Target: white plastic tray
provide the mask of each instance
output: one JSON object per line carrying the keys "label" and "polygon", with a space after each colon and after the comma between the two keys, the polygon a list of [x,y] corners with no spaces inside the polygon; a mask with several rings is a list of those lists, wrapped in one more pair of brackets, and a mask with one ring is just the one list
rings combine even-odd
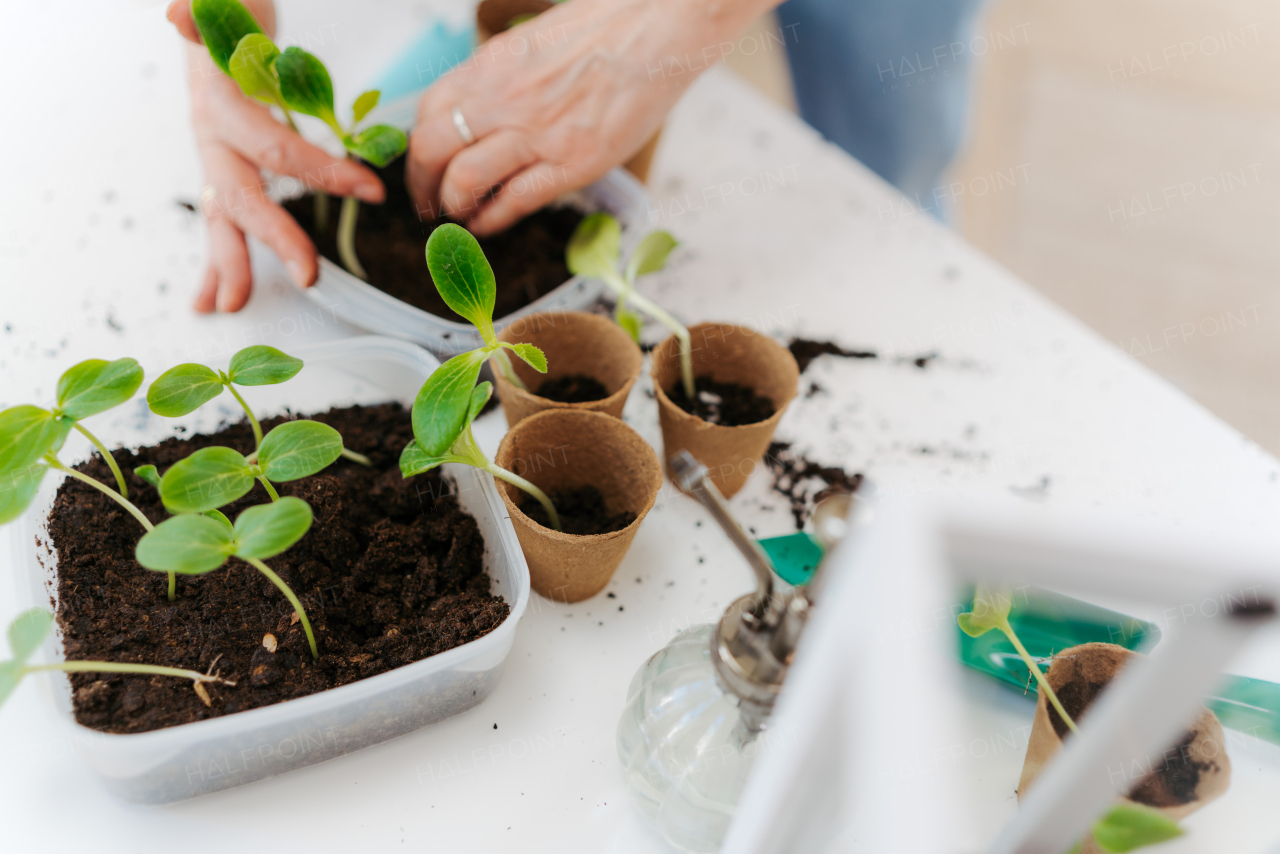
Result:
{"label": "white plastic tray", "polygon": [[[449,651],[355,683],[275,705],[143,734],[104,734],[78,725],[72,716],[69,682],[62,673],[45,676],[57,713],[84,759],[112,793],[128,801],[153,804],[175,801],[281,774],[395,738],[478,705],[495,687],[529,597],[529,570],[491,476],[464,466],[444,466],[444,475],[455,483],[460,505],[476,518],[486,543],[484,563],[495,595],[501,595],[511,607],[509,617],[489,634]],[[400,341],[370,336],[293,350],[307,365],[297,377],[282,385],[241,390],[260,418],[288,407],[303,414],[333,407],[398,400],[408,406],[438,362],[419,347]],[[144,446],[170,436],[179,423],[192,431],[213,430],[220,421],[238,419],[240,410],[227,394],[184,419],[167,419],[151,414],[141,396],[100,419],[93,429],[109,445]],[[47,539],[47,516],[62,478],[47,477],[34,504],[12,531],[13,563],[29,606],[50,606],[57,555],[35,543]],[[85,458],[89,445],[69,440],[61,458],[68,463]],[[36,657],[43,661],[62,660],[60,639],[50,638]]]}

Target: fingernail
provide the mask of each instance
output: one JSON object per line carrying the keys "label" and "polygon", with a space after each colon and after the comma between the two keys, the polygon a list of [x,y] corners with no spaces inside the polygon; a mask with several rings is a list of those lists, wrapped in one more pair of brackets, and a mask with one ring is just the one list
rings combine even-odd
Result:
{"label": "fingernail", "polygon": [[298,261],[288,261],[285,266],[296,285],[301,288],[305,288],[309,286],[309,282],[303,267]]}

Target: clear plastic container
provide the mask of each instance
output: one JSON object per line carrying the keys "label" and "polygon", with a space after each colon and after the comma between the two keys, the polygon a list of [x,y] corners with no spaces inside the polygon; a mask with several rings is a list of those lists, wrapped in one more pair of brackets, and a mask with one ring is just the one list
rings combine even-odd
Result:
{"label": "clear plastic container", "polygon": [[[510,604],[510,616],[489,634],[454,649],[365,680],[276,705],[142,734],[104,734],[78,725],[72,716],[69,680],[62,674],[42,674],[69,739],[111,792],[127,801],[154,804],[176,801],[274,776],[392,739],[464,711],[480,703],[496,686],[530,593],[529,571],[510,521],[490,476],[469,467],[446,465],[443,472],[455,487],[460,505],[476,518],[486,543],[485,568],[491,579],[491,590]],[[370,336],[310,347],[287,348],[307,364],[288,384],[241,389],[256,414],[268,416],[287,408],[304,414],[332,407],[399,400],[407,406],[438,362],[421,348],[405,342]],[[29,605],[48,607],[55,588],[56,556],[47,544],[47,516],[62,478],[47,477],[34,504],[12,532],[13,562]],[[226,393],[186,418],[168,419],[151,414],[141,397],[96,419],[91,428],[108,444],[140,447],[173,435],[175,425],[207,431],[241,413]],[[69,463],[84,459],[90,447],[75,433],[59,456]],[[62,660],[60,640],[51,637],[35,656],[44,662]]]}
{"label": "clear plastic container", "polygon": [[[369,331],[416,342],[445,357],[479,347],[483,342],[472,325],[439,317],[399,300],[352,275],[337,264],[322,256],[318,281],[306,291],[307,295],[339,318]],[[617,217],[623,229],[622,244],[624,256],[639,238],[648,219],[648,200],[643,186],[624,170],[614,169],[589,187],[565,195],[556,203],[571,205],[585,212],[605,210]],[[591,304],[605,287],[600,280],[575,277],[526,306],[495,321],[498,329],[522,317],[538,312],[580,310]],[[423,285],[430,288],[423,256]]]}

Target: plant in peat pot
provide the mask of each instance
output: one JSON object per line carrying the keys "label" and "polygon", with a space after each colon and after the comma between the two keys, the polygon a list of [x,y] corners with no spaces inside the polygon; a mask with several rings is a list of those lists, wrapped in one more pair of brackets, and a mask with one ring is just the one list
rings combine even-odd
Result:
{"label": "plant in peat pot", "polygon": [[[298,130],[290,111],[321,118],[351,157],[358,157],[381,168],[403,154],[407,146],[406,134],[397,128],[379,123],[357,131],[357,125],[379,104],[379,90],[365,91],[353,101],[351,126],[343,127],[335,113],[332,81],[322,61],[296,45],[281,51],[263,32],[251,13],[237,0],[191,0],[191,15],[214,63],[237,82],[246,95],[280,108],[291,129]],[[355,197],[345,197],[339,218],[337,245],[342,264],[355,276],[368,278],[355,252],[354,238],[360,203]],[[327,219],[327,196],[316,193],[316,222],[322,230]]]}
{"label": "plant in peat pot", "polygon": [[211,669],[208,673],[170,667],[137,663],[94,661],[66,661],[47,664],[28,664],[27,661],[44,640],[54,622],[54,615],[45,609],[35,608],[19,614],[8,627],[8,635],[13,658],[0,662],[0,706],[4,703],[26,674],[45,671],[119,673],[167,676],[192,680],[195,692],[206,706],[211,706],[211,700],[203,684],[216,683],[234,686],[235,682],[223,679]]}
{"label": "plant in peat pot", "polygon": [[[1024,794],[1031,781],[1065,736],[1078,732],[1078,726],[1058,693],[1064,689],[1071,690],[1070,701],[1079,716],[1093,696],[1082,697],[1078,689],[1082,686],[1061,679],[1057,692],[1052,684],[1058,665],[1045,674],[1015,633],[1009,617],[1013,601],[1012,590],[1007,587],[977,585],[971,610],[957,616],[957,624],[970,637],[978,637],[994,629],[1003,633],[1025,664],[1040,688],[1036,720],[1029,743],[1027,762],[1017,794]],[[1166,771],[1168,761],[1166,753],[1166,764],[1150,774],[1130,791],[1129,798],[1122,800],[1091,825],[1089,836],[1074,846],[1069,853],[1098,852],[1117,854],[1178,837],[1184,834],[1175,820],[1189,813],[1188,803],[1174,805],[1165,797],[1150,798],[1144,795]],[[1108,644],[1087,644],[1064,650],[1054,658],[1065,661],[1087,657],[1094,647],[1109,647],[1124,656],[1134,655],[1129,650]],[[1216,727],[1217,745],[1223,745],[1221,729],[1212,713],[1206,710],[1192,735]],[[1044,750],[1045,733],[1060,729],[1050,750]],[[1179,764],[1191,758],[1180,755],[1192,745],[1193,739],[1189,738],[1179,748]],[[1209,791],[1207,786],[1196,806],[1221,792]],[[1087,691],[1096,692],[1106,684],[1089,682]],[[1057,727],[1050,723],[1051,718],[1061,723]],[[1104,657],[1114,660],[1114,652]],[[1185,777],[1180,771],[1175,771],[1176,776]]]}

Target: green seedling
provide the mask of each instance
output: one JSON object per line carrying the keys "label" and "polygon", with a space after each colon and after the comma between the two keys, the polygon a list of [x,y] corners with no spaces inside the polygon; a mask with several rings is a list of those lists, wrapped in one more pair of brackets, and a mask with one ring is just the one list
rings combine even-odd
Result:
{"label": "green seedling", "polygon": [[621,230],[618,221],[608,213],[598,212],[587,216],[579,223],[566,248],[566,259],[569,270],[575,275],[601,279],[613,290],[617,298],[615,319],[638,343],[640,336],[641,318],[627,306],[632,305],[670,330],[680,343],[682,379],[687,399],[694,400],[695,394],[690,335],[686,327],[659,306],[635,290],[635,281],[638,276],[661,270],[678,242],[666,231],[653,231],[646,235],[631,255],[623,269],[619,273]]}
{"label": "green seedling", "polygon": [[[1093,824],[1091,829],[1096,847],[1107,854],[1121,854],[1179,837],[1184,833],[1175,821],[1159,810],[1145,805],[1127,802],[1118,804],[1110,809],[1107,814]],[[1083,841],[1072,848],[1070,854],[1079,854],[1083,849]]]}
{"label": "green seedling", "polygon": [[[345,128],[336,117],[332,81],[322,61],[297,46],[281,50],[265,35],[249,11],[237,0],[192,0],[190,11],[215,64],[237,82],[246,95],[279,107],[293,130],[298,130],[290,112],[312,115],[326,123],[351,157],[357,157],[382,168],[405,152],[408,139],[402,130],[380,123],[358,130],[357,125],[379,104],[379,90],[365,91],[352,104],[352,122]],[[353,275],[368,279],[353,246],[359,203],[353,196],[344,199],[339,219],[337,242],[341,261]],[[323,229],[327,220],[327,205],[317,193],[317,226]]]}
{"label": "green seedling", "polygon": [[8,627],[8,634],[12,655],[11,659],[0,662],[0,706],[4,703],[26,674],[44,671],[121,673],[145,675],[156,675],[190,679],[198,696],[207,707],[212,704],[204,684],[219,683],[234,686],[235,682],[223,679],[213,672],[212,664],[208,673],[156,665],[94,661],[66,661],[49,664],[27,664],[28,660],[44,641],[54,621],[54,615],[45,609],[35,608],[19,614]]}
{"label": "green seedling", "polygon": [[313,658],[320,658],[310,622],[300,601],[291,588],[262,561],[280,554],[295,544],[312,525],[312,511],[305,501],[295,497],[286,497],[265,505],[252,507],[242,512],[232,526],[202,515],[182,514],[164,521],[140,540],[135,551],[138,564],[155,571],[191,575],[203,575],[223,566],[230,557],[237,557],[254,566],[280,590],[293,607],[305,632]]}
{"label": "green seedling", "polygon": [[[443,453],[427,453],[419,440],[412,441],[403,451],[400,460],[401,475],[406,478],[427,472],[445,463],[460,463],[480,469],[521,489],[534,497],[545,509],[554,528],[561,531],[559,516],[549,497],[538,487],[521,477],[493,463],[476,444],[472,433],[471,424],[492,395],[492,384],[484,381],[472,389],[460,431]],[[420,413],[418,402],[414,402],[413,421],[416,436]],[[420,391],[418,401],[424,397]]]}
{"label": "green seedling", "polygon": [[123,358],[111,362],[95,359],[84,361],[67,370],[57,381],[56,404],[51,411],[33,406],[18,406],[0,413],[0,472],[10,472],[28,466],[61,447],[69,429],[74,428],[88,439],[98,450],[116,478],[120,495],[127,498],[128,490],[122,473],[113,456],[102,442],[83,425],[83,419],[99,414],[122,404],[130,399],[142,384],[144,372],[133,358]]}

